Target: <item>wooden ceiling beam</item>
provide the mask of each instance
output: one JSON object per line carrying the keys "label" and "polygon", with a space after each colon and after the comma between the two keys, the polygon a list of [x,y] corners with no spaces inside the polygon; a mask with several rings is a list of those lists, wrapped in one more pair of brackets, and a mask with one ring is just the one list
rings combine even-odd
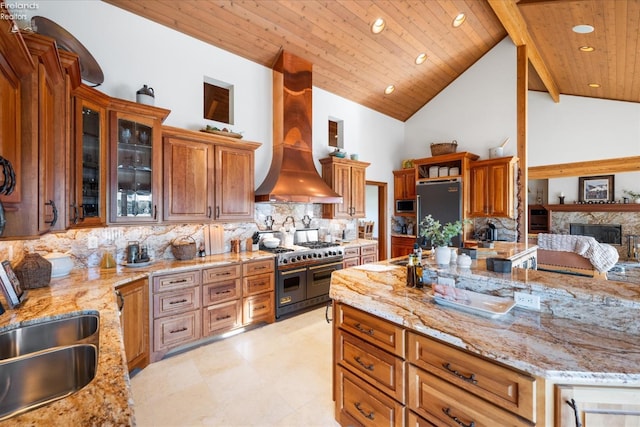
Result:
{"label": "wooden ceiling beam", "polygon": [[516,46],[527,45],[529,58],[532,64],[545,86],[552,99],[557,103],[559,102],[559,90],[527,29],[525,21],[517,7],[515,0],[488,0],[489,4]]}

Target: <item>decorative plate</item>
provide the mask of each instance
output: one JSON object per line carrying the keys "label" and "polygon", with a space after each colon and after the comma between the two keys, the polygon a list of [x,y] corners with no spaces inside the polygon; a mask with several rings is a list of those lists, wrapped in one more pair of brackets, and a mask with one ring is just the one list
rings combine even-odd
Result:
{"label": "decorative plate", "polygon": [[123,266],[129,268],[137,268],[146,267],[150,265],[155,261],[153,260],[148,260],[150,261],[135,263],[129,263],[127,262],[123,263]]}
{"label": "decorative plate", "polygon": [[448,298],[436,293],[432,293],[432,297],[437,304],[492,318],[496,318],[506,314],[516,305],[513,299],[477,293],[469,290],[456,289],[456,296]]}

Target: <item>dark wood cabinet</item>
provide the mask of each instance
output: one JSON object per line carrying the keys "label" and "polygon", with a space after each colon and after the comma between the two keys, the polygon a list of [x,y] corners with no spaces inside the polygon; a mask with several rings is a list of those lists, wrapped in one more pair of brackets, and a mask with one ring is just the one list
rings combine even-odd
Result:
{"label": "dark wood cabinet", "polygon": [[416,243],[416,236],[391,236],[391,258],[406,256],[413,253],[414,244]]}
{"label": "dark wood cabinet", "polygon": [[529,210],[528,221],[528,232],[532,234],[543,233],[548,233],[550,229],[550,217],[549,212],[544,206],[540,205],[529,205],[528,210]]}

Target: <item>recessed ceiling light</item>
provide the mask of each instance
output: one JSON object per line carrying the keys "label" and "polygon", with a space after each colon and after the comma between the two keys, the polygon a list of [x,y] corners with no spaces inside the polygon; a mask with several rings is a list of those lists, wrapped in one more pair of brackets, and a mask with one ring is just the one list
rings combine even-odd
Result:
{"label": "recessed ceiling light", "polygon": [[371,26],[371,30],[374,34],[378,34],[382,32],[385,28],[386,24],[383,18],[377,18],[373,23]]}
{"label": "recessed ceiling light", "polygon": [[419,65],[425,62],[427,58],[427,54],[425,53],[420,53],[415,59],[415,64],[418,65]]}
{"label": "recessed ceiling light", "polygon": [[590,46],[583,46],[579,47],[579,50],[583,52],[592,52],[596,49],[594,47]]}
{"label": "recessed ceiling light", "polygon": [[589,83],[588,86],[592,88],[600,88],[601,86],[600,84],[594,83]]}
{"label": "recessed ceiling light", "polygon": [[464,23],[466,19],[466,15],[463,13],[459,13],[454,19],[452,23],[453,27],[457,27],[456,28],[460,26]]}
{"label": "recessed ceiling light", "polygon": [[390,85],[386,87],[384,93],[388,95],[392,93],[395,89],[395,87],[394,85]]}
{"label": "recessed ceiling light", "polygon": [[584,25],[577,25],[572,28],[573,31],[580,34],[585,34],[590,33],[594,31],[594,27],[590,25],[582,24]]}

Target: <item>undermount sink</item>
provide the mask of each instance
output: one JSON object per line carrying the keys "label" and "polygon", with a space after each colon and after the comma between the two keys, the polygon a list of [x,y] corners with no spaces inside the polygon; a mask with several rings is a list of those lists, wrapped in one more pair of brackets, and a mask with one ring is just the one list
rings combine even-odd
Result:
{"label": "undermount sink", "polygon": [[81,389],[92,381],[96,374],[98,359],[98,349],[95,345],[87,344],[78,344],[69,346],[59,347],[30,354],[0,361],[0,421],[39,407],[68,396]]}
{"label": "undermount sink", "polygon": [[68,396],[83,388],[94,379],[98,365],[100,320],[98,312],[91,312],[55,319],[46,319],[0,332],[0,421],[39,407]]}
{"label": "undermount sink", "polygon": [[0,360],[12,358],[55,347],[84,343],[98,345],[99,325],[99,314],[95,312],[90,314],[75,314],[69,317],[44,321],[17,327],[0,333]]}

